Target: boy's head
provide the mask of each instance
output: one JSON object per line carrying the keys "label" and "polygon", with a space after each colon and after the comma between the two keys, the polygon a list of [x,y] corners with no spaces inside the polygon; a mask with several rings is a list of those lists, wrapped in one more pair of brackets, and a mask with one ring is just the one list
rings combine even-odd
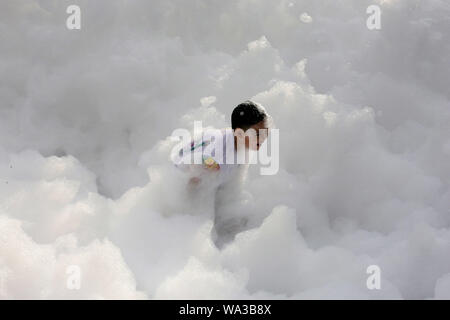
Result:
{"label": "boy's head", "polygon": [[[264,142],[267,137],[269,125],[269,116],[262,106],[254,102],[248,100],[236,106],[231,115],[231,122],[232,128],[237,136],[245,134],[245,147],[251,149],[258,150],[261,144]],[[256,139],[251,139],[253,137]]]}

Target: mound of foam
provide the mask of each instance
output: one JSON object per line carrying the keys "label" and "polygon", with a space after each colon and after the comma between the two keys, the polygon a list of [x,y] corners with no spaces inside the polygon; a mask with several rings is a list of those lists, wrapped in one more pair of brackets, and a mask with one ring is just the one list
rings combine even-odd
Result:
{"label": "mound of foam", "polygon": [[[78,1],[82,11],[82,30],[69,32],[64,26],[67,4],[58,0],[1,2],[2,46],[0,57],[0,119],[0,298],[341,298],[449,298],[450,251],[450,114],[449,107],[450,8],[444,0],[416,0],[374,1],[382,10],[382,30],[370,31],[366,26],[368,0],[334,1],[210,1],[203,3],[168,1]],[[175,128],[192,129],[194,121],[203,121],[203,127],[226,127],[232,107],[249,97],[266,106],[280,132],[280,169],[276,175],[260,177],[257,165],[249,168],[247,180],[220,191],[221,206],[214,208],[214,191],[204,187],[194,194],[185,189],[186,179],[167,162],[173,143],[169,136]],[[367,266],[381,267],[381,290],[367,290]],[[217,220],[232,227],[228,238],[217,248]],[[79,290],[67,287],[75,269],[81,273]]]}

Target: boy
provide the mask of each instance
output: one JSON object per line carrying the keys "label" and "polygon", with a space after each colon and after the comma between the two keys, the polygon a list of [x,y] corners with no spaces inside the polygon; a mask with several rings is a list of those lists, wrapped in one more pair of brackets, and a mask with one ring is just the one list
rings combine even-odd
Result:
{"label": "boy", "polygon": [[239,221],[229,215],[220,214],[224,196],[217,196],[226,184],[231,185],[231,189],[237,190],[238,177],[243,177],[244,171],[239,169],[245,169],[248,162],[249,150],[257,151],[267,138],[270,121],[270,117],[261,105],[251,101],[246,101],[236,106],[231,115],[231,129],[213,130],[205,131],[199,139],[193,140],[177,152],[177,160],[174,160],[176,166],[185,171],[190,177],[188,184],[188,188],[193,194],[204,186],[210,190],[215,189],[215,230],[217,238],[216,245],[220,246],[233,238],[236,230],[242,227],[243,222]]}

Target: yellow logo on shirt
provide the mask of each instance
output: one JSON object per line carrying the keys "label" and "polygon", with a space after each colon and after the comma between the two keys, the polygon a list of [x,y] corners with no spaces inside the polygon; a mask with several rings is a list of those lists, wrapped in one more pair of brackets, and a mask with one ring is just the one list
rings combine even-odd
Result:
{"label": "yellow logo on shirt", "polygon": [[204,158],[203,162],[206,168],[210,170],[216,171],[220,170],[220,167],[218,163],[211,157],[206,157],[208,158]]}

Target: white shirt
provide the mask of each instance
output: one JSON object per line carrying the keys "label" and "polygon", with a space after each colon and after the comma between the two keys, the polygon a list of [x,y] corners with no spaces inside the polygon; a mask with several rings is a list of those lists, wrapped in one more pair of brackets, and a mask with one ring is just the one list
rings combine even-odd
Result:
{"label": "white shirt", "polygon": [[178,155],[181,161],[175,165],[190,174],[201,179],[211,180],[217,186],[227,182],[237,174],[238,169],[241,165],[237,164],[235,148],[234,131],[230,128],[219,130],[208,130],[204,132],[201,137],[192,141],[187,145],[180,149]]}

